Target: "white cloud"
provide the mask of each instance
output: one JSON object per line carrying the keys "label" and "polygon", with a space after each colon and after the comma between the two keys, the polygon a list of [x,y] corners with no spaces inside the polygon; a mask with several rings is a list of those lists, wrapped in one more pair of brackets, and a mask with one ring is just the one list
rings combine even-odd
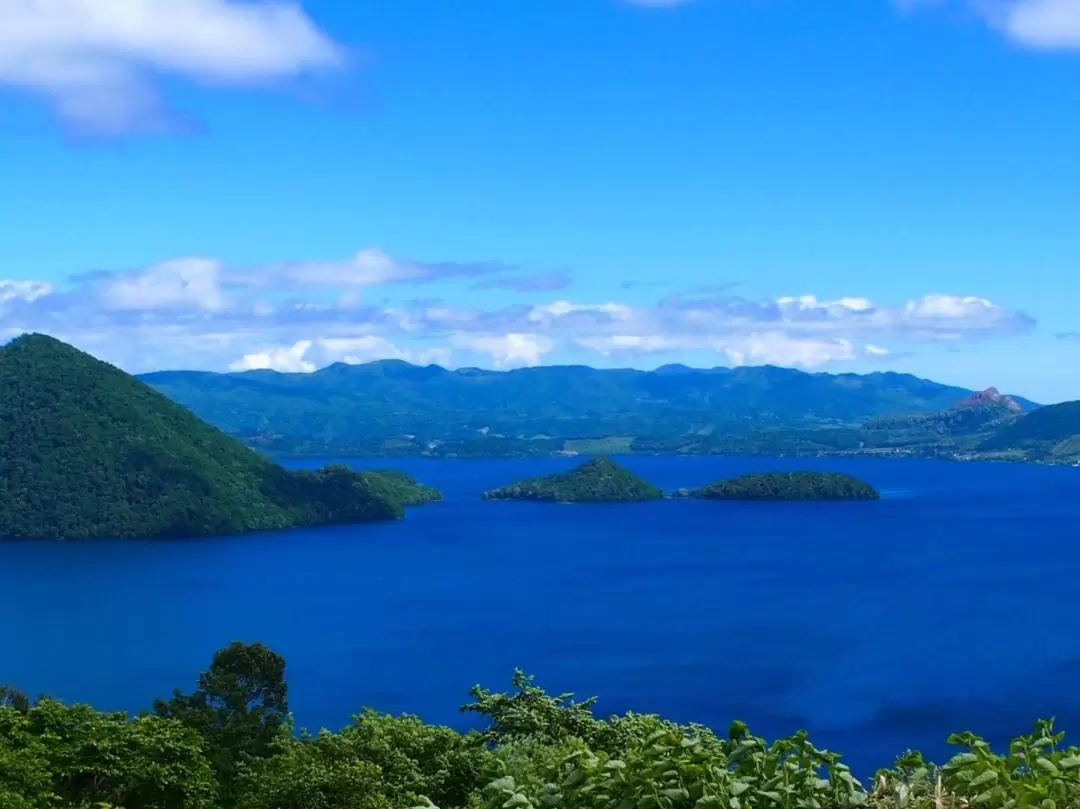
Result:
{"label": "white cloud", "polygon": [[396,260],[378,248],[360,250],[352,259],[338,262],[308,262],[289,265],[282,268],[281,276],[299,285],[350,286],[369,286],[399,280],[406,280],[423,276],[423,268]]}
{"label": "white cloud", "polygon": [[555,343],[546,336],[526,333],[509,333],[502,335],[467,334],[459,332],[451,335],[450,342],[454,347],[489,355],[495,368],[506,368],[539,365],[544,355],[549,353],[554,349]]}
{"label": "white cloud", "polygon": [[766,333],[718,344],[733,365],[764,364],[813,369],[833,362],[854,360],[856,356],[852,343],[845,339],[794,338],[782,333]]}
{"label": "white cloud", "polygon": [[603,315],[616,320],[628,320],[632,314],[632,310],[629,306],[612,302],[597,304],[576,304],[562,299],[549,304],[532,307],[528,315],[529,319],[535,322],[542,322],[571,315],[582,313]]}
{"label": "white cloud", "polygon": [[399,260],[376,248],[368,248],[343,261],[284,262],[244,267],[229,266],[219,259],[204,257],[179,257],[129,271],[92,273],[75,279],[78,284],[100,297],[108,307],[118,309],[156,309],[189,306],[206,310],[220,310],[234,304],[267,316],[282,308],[256,294],[294,292],[306,295],[319,291],[332,293],[337,298],[332,303],[327,297],[299,302],[304,306],[323,309],[327,306],[355,307],[362,303],[361,289],[385,284],[422,283],[444,279],[493,275],[508,269],[508,265],[492,262],[456,263],[427,263]]}
{"label": "white cloud", "polygon": [[440,347],[417,351],[399,347],[384,337],[376,335],[349,336],[299,340],[288,346],[265,349],[245,354],[238,360],[230,363],[229,368],[235,371],[269,369],[278,371],[307,373],[336,362],[357,364],[384,359],[396,359],[423,365],[434,363],[448,367],[452,356],[448,349]]}
{"label": "white cloud", "polygon": [[342,50],[308,18],[298,3],[227,0],[0,0],[0,81],[45,96],[61,119],[81,130],[106,135],[167,128],[170,118],[152,80],[156,75],[171,75],[210,85],[249,85],[343,65]]}
{"label": "white cloud", "polygon": [[52,284],[44,282],[26,281],[0,280],[0,305],[13,301],[21,301],[32,302],[53,292],[54,288]]}
{"label": "white cloud", "polygon": [[777,299],[777,304],[783,308],[804,311],[814,311],[846,310],[856,312],[870,311],[874,308],[870,300],[863,297],[847,297],[832,301],[821,301],[813,295],[803,295],[796,297],[789,296]]}
{"label": "white cloud", "polygon": [[364,335],[357,337],[336,337],[320,339],[318,343],[322,353],[322,364],[333,362],[344,362],[350,364],[358,364],[379,359],[396,359],[423,365],[432,363],[447,366],[451,361],[451,352],[444,347],[421,350],[415,350],[399,347],[384,337],[375,335]]}
{"label": "white cloud", "polygon": [[213,259],[190,257],[170,260],[153,265],[135,273],[111,278],[101,285],[99,292],[106,307],[124,310],[147,310],[189,307],[213,311],[222,309],[226,304],[220,288],[221,263]]}
{"label": "white cloud", "polygon": [[1003,338],[1032,332],[1033,319],[980,296],[933,294],[884,305],[859,295],[820,297],[808,294],[756,300],[717,293],[669,296],[652,304],[584,303],[563,299],[482,308],[449,299],[385,297],[402,284],[419,285],[439,279],[472,279],[501,272],[505,264],[411,263],[370,248],[343,262],[291,262],[238,268],[212,257],[178,258],[131,270],[90,272],[56,285],[27,280],[0,281],[0,334],[39,330],[87,347],[112,362],[135,371],[177,367],[313,369],[334,362],[362,362],[382,358],[446,365],[460,352],[475,356],[470,363],[509,368],[563,360],[557,349],[569,345],[608,357],[680,352],[721,354],[738,363],[763,362],[813,368],[829,362],[870,361],[909,354],[919,344]]}
{"label": "white cloud", "polygon": [[616,335],[577,338],[575,344],[603,355],[657,353],[692,349],[700,347],[700,343],[692,339],[658,334],[646,335],[614,334]]}
{"label": "white cloud", "polygon": [[1069,48],[1080,48],[1080,0],[1018,0],[1012,3],[1005,15],[1004,24],[1005,30],[1017,41],[1034,47],[1050,49]]}
{"label": "white cloud", "polygon": [[973,296],[961,297],[935,294],[926,296],[919,300],[909,302],[906,306],[906,311],[917,317],[940,318],[962,318],[973,314],[980,315],[994,310],[994,304],[987,299]]}
{"label": "white cloud", "polygon": [[312,345],[311,340],[301,340],[289,347],[273,349],[244,355],[241,359],[229,365],[230,370],[237,371],[262,370],[266,369],[285,372],[311,372],[317,368],[314,364],[303,358]]}
{"label": "white cloud", "polygon": [[990,27],[1001,32],[1016,43],[1034,49],[1055,50],[1080,48],[1080,0],[892,0],[902,10],[914,8],[950,5],[954,2],[965,6],[983,18]]}
{"label": "white cloud", "polygon": [[816,368],[833,362],[854,360],[858,357],[851,341],[841,338],[827,339],[811,337],[793,337],[780,331],[767,333],[721,337],[666,335],[613,335],[609,337],[585,338],[577,340],[577,344],[606,356],[614,354],[635,354],[706,350],[723,354],[732,365],[767,364],[806,368]]}
{"label": "white cloud", "polygon": [[894,327],[901,327],[910,335],[921,339],[954,340],[978,334],[1016,334],[1030,330],[1032,323],[1029,318],[1017,317],[1017,313],[1011,312],[985,298],[974,296],[960,296],[933,294],[906,303],[902,312],[891,313]]}

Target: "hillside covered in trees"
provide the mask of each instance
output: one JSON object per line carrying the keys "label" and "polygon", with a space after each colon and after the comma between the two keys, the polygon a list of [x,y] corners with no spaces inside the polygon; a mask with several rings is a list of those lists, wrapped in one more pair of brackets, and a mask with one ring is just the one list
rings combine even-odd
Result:
{"label": "hillside covered in trees", "polygon": [[532,478],[484,493],[484,498],[491,500],[530,500],[563,503],[588,502],[629,502],[662,499],[663,492],[607,458],[601,457],[589,461],[567,472]]}
{"label": "hillside covered in trees", "polygon": [[938,768],[910,750],[871,777],[857,778],[836,753],[817,748],[803,731],[769,743],[735,720],[725,734],[694,724],[679,724],[654,715],[624,714],[603,719],[594,714],[595,700],[548,695],[519,671],[505,694],[474,686],[463,710],[479,720],[480,729],[465,734],[406,715],[393,716],[366,709],[339,731],[297,735],[291,722],[284,659],[265,646],[235,643],[218,652],[191,692],[178,691],[135,717],[42,698],[33,702],[17,690],[0,688],[0,806],[4,809],[83,809],[113,807],[128,809],[457,809],[809,809],[1019,809],[1023,807],[1066,809],[1080,805],[1080,748],[1067,746],[1050,721],[1037,722],[1031,735],[1015,739],[1005,752],[997,752],[971,731],[949,737],[958,754]]}
{"label": "hillside covered in trees", "polygon": [[210,425],[135,378],[64,343],[40,334],[19,337],[0,350],[0,538],[52,538],[56,539],[184,537],[401,518],[405,506],[438,497],[400,473],[357,473],[340,466],[313,472],[288,471]]}

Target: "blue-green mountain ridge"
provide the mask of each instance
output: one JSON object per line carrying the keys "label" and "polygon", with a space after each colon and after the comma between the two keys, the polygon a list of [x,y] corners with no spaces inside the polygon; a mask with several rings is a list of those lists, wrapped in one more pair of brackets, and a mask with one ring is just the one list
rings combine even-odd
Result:
{"label": "blue-green mountain ridge", "polygon": [[[142,380],[230,434],[270,453],[309,455],[480,457],[535,456],[557,453],[733,453],[770,455],[879,454],[1065,461],[1080,456],[1080,416],[1063,404],[1045,408],[1023,397],[1002,395],[994,388],[978,392],[901,373],[811,373],[772,366],[699,369],[670,364],[651,371],[550,365],[506,371],[414,365],[394,359],[355,365],[337,363],[312,373],[165,371],[142,375]],[[1037,424],[1052,421],[1054,429],[1038,429]]]}

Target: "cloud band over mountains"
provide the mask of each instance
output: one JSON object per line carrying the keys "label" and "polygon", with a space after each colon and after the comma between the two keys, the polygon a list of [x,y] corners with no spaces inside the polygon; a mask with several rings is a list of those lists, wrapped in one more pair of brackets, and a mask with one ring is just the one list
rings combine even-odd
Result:
{"label": "cloud band over mountains", "polygon": [[[978,295],[923,294],[900,303],[881,304],[856,295],[827,300],[807,294],[760,301],[721,292],[673,294],[648,303],[618,301],[578,302],[570,294],[554,294],[550,274],[529,276],[505,262],[416,262],[397,259],[377,249],[367,249],[346,260],[277,263],[239,268],[210,257],[179,257],[134,270],[81,273],[61,286],[21,279],[0,281],[0,334],[8,338],[31,330],[54,334],[133,371],[174,367],[309,370],[337,361],[359,362],[388,357],[447,365],[477,364],[503,368],[573,360],[640,364],[652,355],[695,354],[714,364],[774,364],[816,369],[834,362],[880,361],[923,344],[955,343],[1024,335],[1034,330],[1034,319]],[[436,298],[386,298],[394,293],[437,284],[458,284],[514,290],[527,301],[495,306],[451,304]]]}

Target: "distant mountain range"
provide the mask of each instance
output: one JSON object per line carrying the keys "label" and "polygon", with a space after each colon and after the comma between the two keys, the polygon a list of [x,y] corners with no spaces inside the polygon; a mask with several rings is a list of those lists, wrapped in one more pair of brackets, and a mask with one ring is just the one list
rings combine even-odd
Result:
{"label": "distant mountain range", "polygon": [[[669,364],[652,371],[550,365],[502,372],[470,368],[454,370],[387,360],[357,365],[338,363],[313,373],[168,371],[143,375],[141,379],[225,431],[267,451],[286,454],[509,456],[602,452],[812,454],[857,453],[1066,459],[1051,452],[1046,434],[1068,432],[1070,425],[1040,431],[1020,444],[1009,438],[1033,413],[1054,412],[1021,397],[1004,395],[995,389],[977,392],[899,373],[844,374],[810,373],[771,366],[701,369]],[[1074,433],[1080,434],[1079,413]]]}

